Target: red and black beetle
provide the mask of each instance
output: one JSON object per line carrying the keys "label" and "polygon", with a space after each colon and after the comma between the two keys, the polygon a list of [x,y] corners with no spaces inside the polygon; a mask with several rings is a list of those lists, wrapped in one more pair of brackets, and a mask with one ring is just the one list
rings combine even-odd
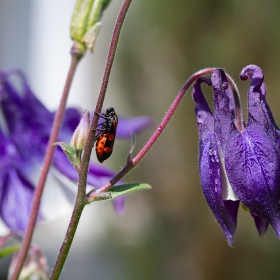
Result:
{"label": "red and black beetle", "polygon": [[99,124],[100,128],[97,128],[98,132],[95,138],[96,144],[96,153],[98,161],[102,163],[102,162],[110,157],[112,153],[118,124],[118,117],[113,107],[110,107],[106,109],[106,113],[104,114],[99,114],[101,118],[105,120],[104,122]]}

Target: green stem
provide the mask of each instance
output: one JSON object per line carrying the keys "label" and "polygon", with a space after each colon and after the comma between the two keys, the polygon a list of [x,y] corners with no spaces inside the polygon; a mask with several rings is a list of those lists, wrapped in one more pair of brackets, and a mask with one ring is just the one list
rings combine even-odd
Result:
{"label": "green stem", "polygon": [[79,190],[81,189],[79,188],[77,196],[74,207],[69,225],[62,245],[56,262],[50,277],[50,280],[60,279],[59,278],[59,277],[62,271],[65,262],[72,244],[78,225],[81,215],[85,205],[85,193]]}
{"label": "green stem", "polygon": [[26,232],[18,257],[18,261],[15,268],[14,272],[10,279],[10,280],[14,280],[18,279],[21,270],[28,252],[34,231],[37,219],[39,208],[44,187],[49,169],[51,165],[55,147],[53,144],[57,141],[58,136],[63,118],[67,100],[70,88],[74,75],[76,69],[79,61],[81,57],[80,55],[72,55],[71,63],[63,92],[58,110],[57,110],[53,124],[52,131],[49,140],[43,164],[41,173],[37,187],[34,194],[33,202],[28,225]]}

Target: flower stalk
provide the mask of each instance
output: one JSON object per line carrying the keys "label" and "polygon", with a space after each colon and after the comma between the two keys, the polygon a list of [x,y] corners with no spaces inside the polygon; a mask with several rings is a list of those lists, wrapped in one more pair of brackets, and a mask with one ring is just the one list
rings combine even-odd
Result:
{"label": "flower stalk", "polygon": [[69,69],[68,74],[58,110],[55,117],[51,134],[49,140],[45,158],[43,164],[41,173],[37,187],[35,191],[30,217],[28,225],[25,236],[23,240],[22,246],[19,252],[18,259],[15,269],[10,279],[15,280],[19,277],[20,272],[23,266],[24,261],[27,255],[34,231],[38,214],[40,204],[48,172],[51,165],[54,152],[55,148],[53,145],[57,140],[63,118],[70,89],[74,75],[76,69],[81,57],[80,55],[72,55],[71,61]]}
{"label": "flower stalk", "polygon": [[[148,141],[140,151],[134,158],[132,161],[129,156],[125,166],[121,169],[119,173],[114,176],[109,182],[102,187],[98,189],[95,193],[102,193],[107,191],[122,178],[133,168],[140,162],[157,140],[163,131],[175,112],[183,98],[185,94],[193,83],[202,76],[210,74],[213,72],[214,68],[206,68],[195,73],[188,79],[184,85],[171,105],[165,116],[151,137]],[[230,76],[227,76],[231,87],[235,96],[236,96],[236,100],[240,100],[237,98],[238,92],[236,86],[234,82]],[[239,113],[241,111],[240,108],[241,104],[238,101],[236,105],[239,109]],[[243,117],[237,116],[238,122],[242,120]]]}

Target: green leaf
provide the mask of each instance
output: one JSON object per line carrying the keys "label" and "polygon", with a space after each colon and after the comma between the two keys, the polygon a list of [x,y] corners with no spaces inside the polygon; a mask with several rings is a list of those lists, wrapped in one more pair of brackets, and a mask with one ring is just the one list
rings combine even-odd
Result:
{"label": "green leaf", "polygon": [[111,193],[112,199],[122,196],[130,194],[134,192],[144,190],[148,190],[152,188],[149,184],[141,183],[129,183],[131,184],[126,184],[114,186],[108,191]]}
{"label": "green leaf", "polygon": [[153,188],[149,185],[144,183],[129,183],[131,184],[126,184],[114,186],[108,191],[103,193],[96,193],[96,194],[93,192],[89,193],[88,198],[88,203],[95,201],[105,200],[109,200],[114,199],[118,197],[127,195],[137,191],[146,190]]}
{"label": "green leaf", "polygon": [[77,153],[76,149],[67,143],[63,142],[57,142],[52,145],[55,145],[61,147],[61,148],[67,157],[74,166],[77,167],[80,165],[80,162],[78,158],[77,157]]}
{"label": "green leaf", "polygon": [[18,245],[14,245],[16,246],[12,246],[4,248],[0,250],[0,259],[19,250],[20,248],[20,246]]}

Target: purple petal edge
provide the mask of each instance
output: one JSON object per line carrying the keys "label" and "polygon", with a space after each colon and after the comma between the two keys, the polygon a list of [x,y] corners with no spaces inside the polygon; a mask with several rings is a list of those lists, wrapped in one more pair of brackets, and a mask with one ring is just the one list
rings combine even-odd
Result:
{"label": "purple petal edge", "polygon": [[131,138],[131,134],[132,130],[136,135],[147,128],[154,126],[154,121],[152,118],[145,116],[140,116],[142,117],[128,118],[119,117],[119,123],[116,135],[119,138],[128,139],[126,138]]}

